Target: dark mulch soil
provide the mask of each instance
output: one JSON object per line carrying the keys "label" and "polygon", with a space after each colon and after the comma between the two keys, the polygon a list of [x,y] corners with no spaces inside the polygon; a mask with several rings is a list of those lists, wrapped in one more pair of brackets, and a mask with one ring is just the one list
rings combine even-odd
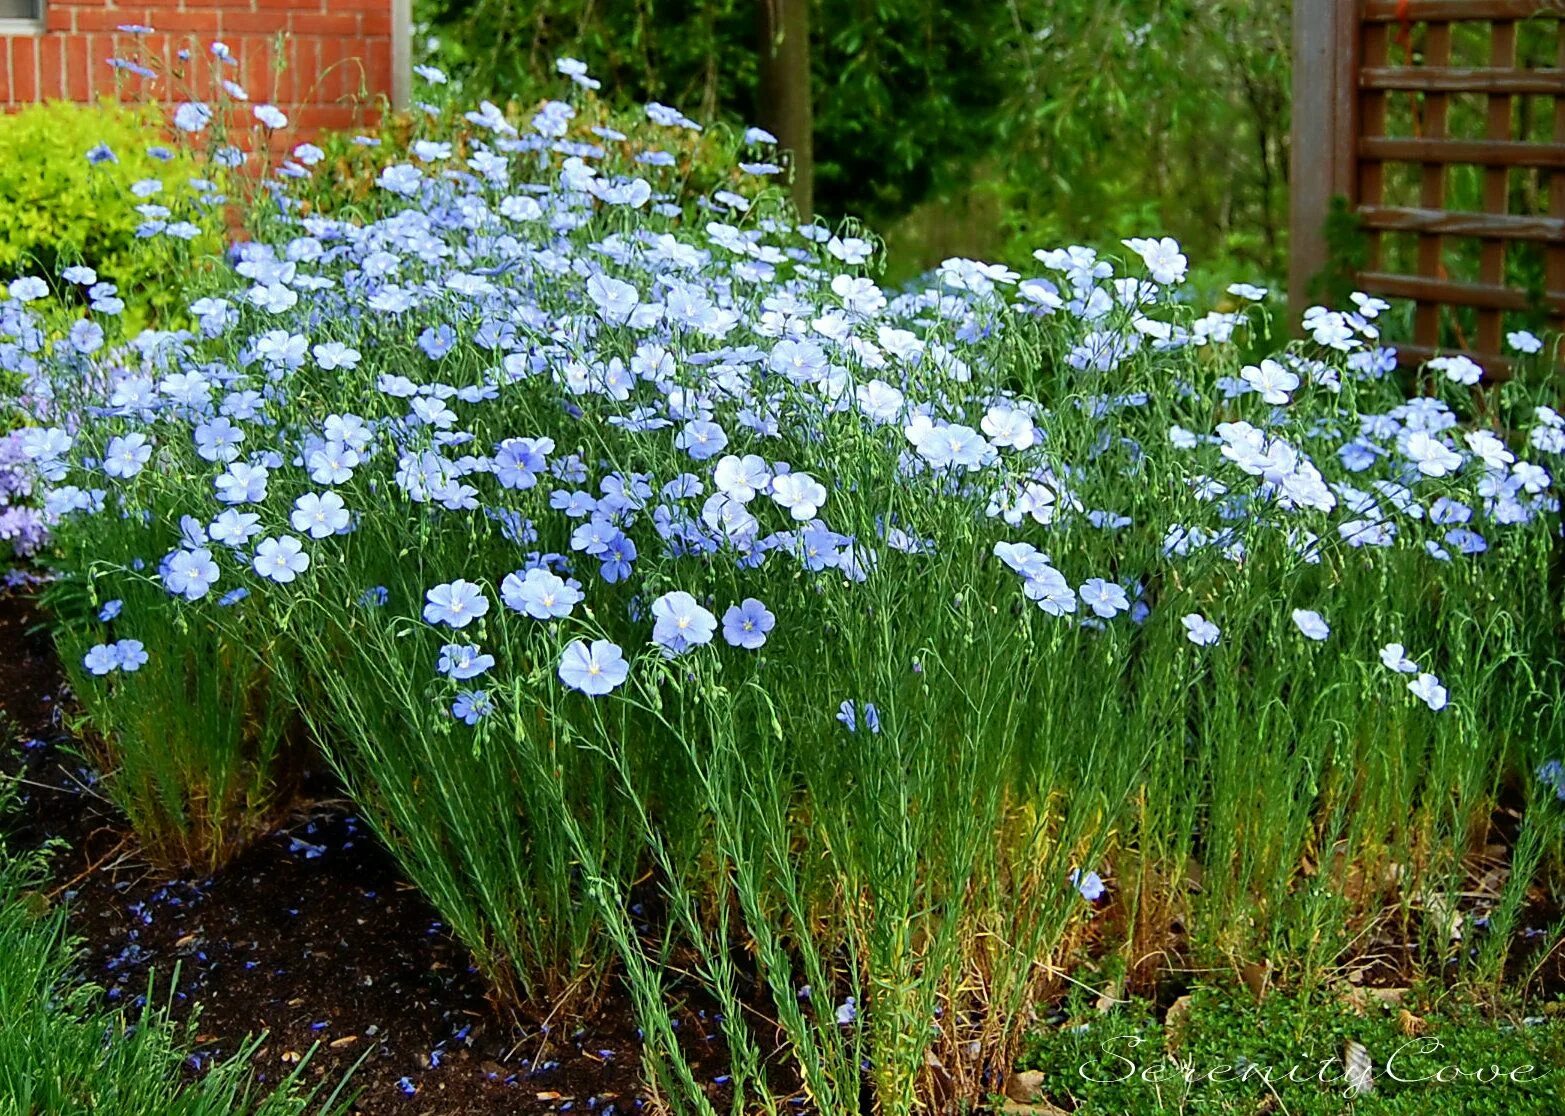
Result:
{"label": "dark mulch soil", "polygon": [[[24,596],[0,593],[0,740],[0,769],[23,774],[24,808],[7,824],[20,845],[62,840],[53,860],[56,898],[69,906],[71,930],[83,940],[82,972],[117,1002],[137,1004],[155,974],[157,995],[182,1019],[199,1003],[199,1061],[228,1054],[248,1033],[268,1032],[256,1070],[275,1079],[315,1047],[309,1073],[332,1083],[362,1059],[352,1078],[363,1113],[452,1114],[572,1112],[631,1114],[647,1104],[639,1068],[639,1043],[629,1003],[617,993],[583,1025],[508,1023],[490,1004],[463,950],[349,810],[320,806],[293,821],[209,879],[161,879],[139,860],[123,821],[95,790],[92,770],[70,751],[58,711],[66,696],[51,644]],[[694,1038],[712,1029],[698,1012],[681,1027]],[[722,1073],[718,1050],[710,1048],[712,1074]]]}

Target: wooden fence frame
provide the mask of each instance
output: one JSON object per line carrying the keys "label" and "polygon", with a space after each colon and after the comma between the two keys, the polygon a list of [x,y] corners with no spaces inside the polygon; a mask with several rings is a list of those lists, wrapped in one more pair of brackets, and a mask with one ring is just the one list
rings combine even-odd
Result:
{"label": "wooden fence frame", "polygon": [[[1308,303],[1311,281],[1329,267],[1326,227],[1334,199],[1344,199],[1367,239],[1368,266],[1355,276],[1357,287],[1369,294],[1411,300],[1416,304],[1412,343],[1389,339],[1409,363],[1427,359],[1441,349],[1441,307],[1466,306],[1476,309],[1478,330],[1465,351],[1498,378],[1510,370],[1502,349],[1502,314],[1532,305],[1526,292],[1505,287],[1505,244],[1521,240],[1545,244],[1545,303],[1555,329],[1565,323],[1565,25],[1559,31],[1559,61],[1549,68],[1516,68],[1516,24],[1537,17],[1565,20],[1565,0],[1294,0],[1293,123],[1291,156],[1290,301],[1297,312]],[[1508,170],[1514,166],[1551,169],[1547,216],[1508,214]],[[1554,97],[1553,143],[1525,143],[1512,137],[1512,98],[1522,94]],[[1485,68],[1455,68],[1450,65],[1451,24],[1469,22],[1490,24],[1491,60]],[[1481,140],[1446,135],[1447,99],[1453,93],[1487,94],[1487,131]],[[1459,163],[1484,167],[1482,212],[1458,212],[1445,209],[1446,169]],[[1481,242],[1478,282],[1456,282],[1443,275],[1442,243],[1452,237],[1475,238]],[[1422,136],[1386,136],[1387,98],[1392,93],[1422,94]],[[1384,168],[1396,162],[1421,166],[1419,205],[1413,207],[1384,204]],[[1417,233],[1417,268],[1412,275],[1382,269],[1379,237],[1386,232]],[[1411,24],[1427,24],[1419,65],[1392,65],[1388,55],[1392,34]]]}

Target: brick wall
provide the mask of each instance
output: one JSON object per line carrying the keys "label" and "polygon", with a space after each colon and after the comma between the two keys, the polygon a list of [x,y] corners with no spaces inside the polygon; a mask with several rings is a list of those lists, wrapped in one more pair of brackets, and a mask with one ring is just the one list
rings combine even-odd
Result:
{"label": "brick wall", "polygon": [[[111,4],[108,0],[45,0],[42,34],[0,34],[0,108],[53,99],[85,101],[106,95],[140,99],[149,92],[146,80],[110,67],[110,57],[147,62],[163,76],[183,71],[203,98],[211,97],[210,43],[217,39],[227,44],[237,64],[224,67],[224,76],[244,86],[254,104],[269,101],[286,111],[299,130],[351,128],[370,122],[378,98],[394,96],[393,21],[397,0],[142,0]],[[179,82],[166,76],[151,84],[150,92],[163,102],[188,99]],[[124,24],[153,27],[153,34],[127,34],[116,29]],[[189,64],[176,57],[182,49],[192,53]]]}

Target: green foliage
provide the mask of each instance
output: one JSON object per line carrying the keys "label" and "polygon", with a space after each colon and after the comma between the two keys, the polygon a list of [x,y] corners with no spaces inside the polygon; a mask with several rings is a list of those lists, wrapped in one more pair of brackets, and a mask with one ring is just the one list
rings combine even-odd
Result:
{"label": "green foliage", "polygon": [[[887,228],[893,280],[905,279],[953,254],[1022,264],[1034,248],[1072,242],[1106,246],[1130,235],[1173,234],[1208,268],[1200,289],[1217,291],[1230,280],[1278,279],[1285,270],[1290,5],[1227,0],[1133,0],[1109,5],[1092,0],[882,0],[860,5],[816,1],[811,15],[817,208],[825,214],[861,216]],[[753,0],[725,0],[717,4],[596,3],[591,0],[421,0],[419,15],[434,34],[431,61],[451,67],[472,95],[535,98],[553,86],[555,57],[580,56],[625,101],[663,100],[701,118],[756,119],[756,21]]]}
{"label": "green foliage", "polygon": [[[815,0],[811,14],[817,205],[823,212],[884,219],[905,212],[945,183],[956,182],[996,134],[999,112],[1013,76],[1002,61],[1014,48],[1012,18],[1005,5],[981,0],[879,0],[865,5]],[[755,0],[727,0],[698,4],[648,0],[603,5],[592,0],[553,0],[545,5],[509,0],[424,0],[418,13],[440,37],[432,58],[466,79],[469,93],[534,99],[557,87],[554,61],[563,54],[581,57],[624,104],[663,100],[698,118],[756,122],[758,16]]]}
{"label": "green foliage", "polygon": [[[190,244],[186,256],[164,238],[142,240],[135,235],[144,218],[126,203],[131,184],[152,178],[164,183],[164,191],[149,201],[169,205],[192,172],[192,163],[181,154],[164,161],[147,152],[160,141],[161,123],[151,109],[123,107],[107,102],[92,107],[59,102],[31,106],[0,117],[0,282],[25,274],[56,277],[65,266],[80,263],[95,268],[101,280],[117,284],[126,305],[126,328],[167,323],[184,303],[165,281],[177,257],[183,270],[189,259],[219,250],[222,241],[212,228],[221,222],[207,220],[207,233]],[[93,163],[86,156],[99,145],[106,145],[115,159]]]}
{"label": "green foliage", "polygon": [[[0,832],[0,1054],[0,1116],[230,1116],[253,1113],[257,1116],[329,1116],[349,1110],[342,1086],[330,1091],[305,1084],[306,1062],[302,1062],[270,1091],[257,1088],[249,1067],[264,1036],[251,1039],[219,1059],[205,1075],[192,1082],[185,1063],[196,1047],[197,1016],[177,1025],[149,986],[145,1007],[134,1021],[104,1007],[102,989],[74,978],[75,944],[67,934],[65,908],[52,906],[42,891],[46,880],[44,856],[9,850]],[[0,814],[8,811],[10,786],[0,783]]]}
{"label": "green foliage", "polygon": [[[1439,997],[1420,989],[1383,995],[1362,989],[1343,995],[1270,995],[1258,1004],[1243,991],[1204,984],[1162,1021],[1139,999],[1099,1014],[1083,996],[1072,997],[1065,1023],[1030,1037],[1019,1067],[1043,1073],[1036,1087],[1045,1098],[1084,1116],[1130,1116],[1175,1111],[1200,1116],[1285,1112],[1301,1116],[1332,1116],[1349,1111],[1367,1116],[1419,1116],[1436,1111],[1454,1116],[1552,1116],[1565,1085],[1565,1019],[1553,1002],[1546,1017],[1509,1002],[1494,1010]],[[1372,1065],[1373,1091],[1348,1097],[1343,1057],[1350,1042],[1364,1047]]]}

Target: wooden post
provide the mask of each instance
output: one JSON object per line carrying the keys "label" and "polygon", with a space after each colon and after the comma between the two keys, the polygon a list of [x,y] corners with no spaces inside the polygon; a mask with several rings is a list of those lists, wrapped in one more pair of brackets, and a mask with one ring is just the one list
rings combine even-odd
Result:
{"label": "wooden post", "polygon": [[1356,202],[1355,157],[1359,7],[1357,0],[1295,0],[1293,9],[1292,136],[1290,156],[1290,191],[1291,201],[1289,299],[1295,315],[1308,304],[1310,282],[1326,269],[1328,258],[1324,232],[1334,196]]}

